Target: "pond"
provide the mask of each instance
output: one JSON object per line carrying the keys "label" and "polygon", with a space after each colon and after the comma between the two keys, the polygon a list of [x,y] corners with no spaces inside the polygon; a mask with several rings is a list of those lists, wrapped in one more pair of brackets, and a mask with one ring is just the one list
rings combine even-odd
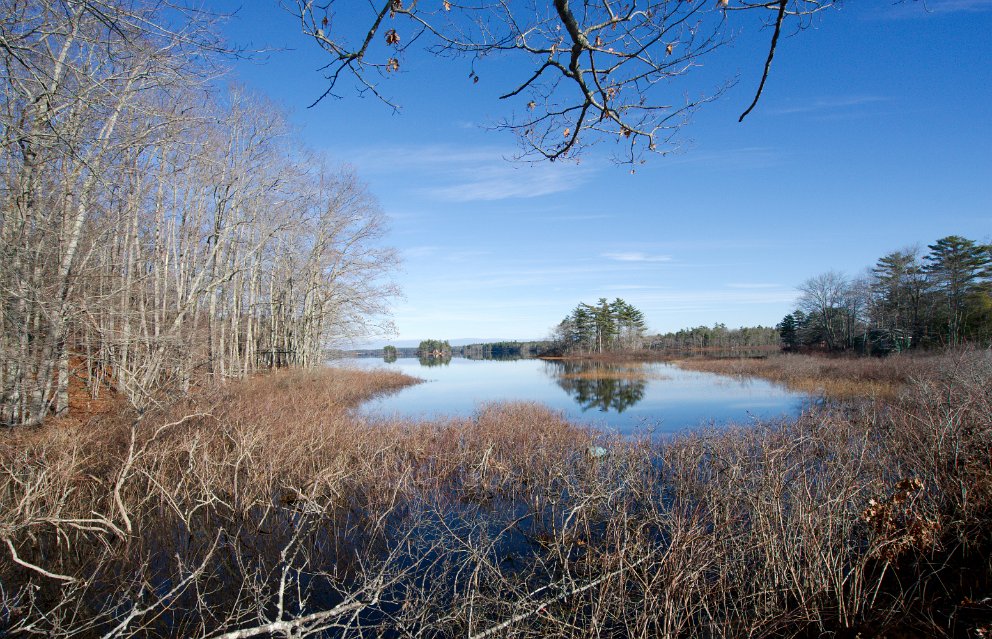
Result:
{"label": "pond", "polygon": [[476,360],[455,357],[447,360],[419,360],[415,358],[401,358],[389,363],[371,357],[343,360],[348,365],[387,367],[427,381],[366,403],[362,409],[368,415],[422,418],[450,415],[466,416],[472,414],[480,404],[495,401],[535,401],[565,412],[573,420],[608,428],[624,434],[669,433],[705,425],[719,425],[799,415],[809,398],[760,379],[735,379],[708,373],[688,371],[666,363],[614,363],[528,359],[506,360]]}

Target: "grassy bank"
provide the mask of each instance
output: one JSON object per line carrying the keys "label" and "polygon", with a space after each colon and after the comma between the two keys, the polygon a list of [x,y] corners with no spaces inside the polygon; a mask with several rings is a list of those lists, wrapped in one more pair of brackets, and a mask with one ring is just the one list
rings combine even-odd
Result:
{"label": "grassy bank", "polygon": [[972,356],[966,353],[957,355],[949,354],[895,355],[884,358],[864,357],[831,357],[800,354],[780,354],[765,358],[682,359],[675,362],[682,368],[738,377],[759,377],[783,384],[795,391],[814,394],[822,394],[835,399],[868,398],[895,398],[914,377],[935,375],[941,369],[955,366],[955,358],[967,358]]}
{"label": "grassy bank", "polygon": [[269,375],[138,419],[118,418],[4,434],[0,448],[0,632],[54,636],[377,636],[784,636],[975,636],[990,629],[992,498],[992,359],[987,352],[907,363],[906,383],[898,393],[828,407],[786,422],[686,434],[664,443],[610,439],[531,403],[484,406],[473,418],[416,423],[361,418],[351,410],[362,399],[411,381],[389,373],[337,370]]}
{"label": "grassy bank", "polygon": [[619,363],[611,362],[587,368],[582,368],[573,371],[566,368],[557,376],[561,379],[578,380],[614,380],[634,381],[667,380],[667,376],[649,367],[644,362],[633,362]]}

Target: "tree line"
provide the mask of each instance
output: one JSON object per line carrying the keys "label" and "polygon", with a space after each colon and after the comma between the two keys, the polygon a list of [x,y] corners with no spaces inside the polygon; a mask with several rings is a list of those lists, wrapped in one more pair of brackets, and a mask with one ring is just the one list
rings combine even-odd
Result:
{"label": "tree line", "polygon": [[751,327],[729,328],[724,323],[716,323],[712,327],[700,326],[654,336],[650,341],[650,348],[657,350],[680,351],[707,350],[728,350],[755,349],[779,345],[779,334],[776,328],[760,326]]}
{"label": "tree line", "polygon": [[850,278],[837,271],[829,271],[806,280],[799,288],[801,292],[797,310],[785,316],[778,326],[783,346],[788,349],[817,348],[830,351],[855,350],[874,353],[946,346],[953,347],[968,343],[989,344],[992,340],[992,247],[954,234],[937,240],[925,254],[917,247],[887,253],[862,275]]}
{"label": "tree line", "polygon": [[382,277],[395,263],[393,251],[378,247],[385,221],[373,198],[350,171],[329,169],[291,136],[285,118],[270,103],[239,88],[217,89],[224,53],[212,15],[160,3],[105,0],[98,3],[49,0],[1,0],[0,11],[0,277],[0,424],[32,424],[68,410],[70,381],[82,379],[92,396],[111,387],[143,410],[168,392],[187,390],[199,380],[223,381],[269,366],[312,366],[320,362],[328,339],[362,332],[393,289]]}
{"label": "tree line", "polygon": [[468,359],[515,359],[539,357],[549,349],[551,343],[544,341],[503,341],[490,343],[468,344],[455,349],[456,353]]}

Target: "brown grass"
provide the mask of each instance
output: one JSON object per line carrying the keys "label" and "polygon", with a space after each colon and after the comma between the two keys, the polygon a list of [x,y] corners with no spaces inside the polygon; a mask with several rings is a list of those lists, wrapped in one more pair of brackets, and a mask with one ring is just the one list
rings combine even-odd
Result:
{"label": "brown grass", "polygon": [[949,356],[923,355],[895,355],[884,358],[852,357],[829,357],[799,354],[782,354],[766,358],[712,359],[703,358],[679,360],[674,363],[683,368],[738,377],[759,377],[782,384],[795,391],[813,394],[820,394],[836,399],[845,399],[870,397],[891,399],[895,397],[912,378],[946,362]]}
{"label": "brown grass", "polygon": [[794,421],[685,434],[667,442],[609,439],[536,404],[487,405],[471,418],[416,423],[363,418],[352,410],[362,399],[410,383],[409,378],[373,371],[282,372],[199,396],[160,412],[8,433],[0,441],[0,633],[54,636],[392,636],[851,636],[974,636],[988,627],[992,539],[992,357],[988,352],[906,363],[908,383],[897,396],[818,409]]}
{"label": "brown grass", "polygon": [[584,380],[612,380],[635,381],[663,380],[669,377],[659,372],[634,366],[627,367],[595,368],[588,370],[564,373],[557,376],[563,379]]}

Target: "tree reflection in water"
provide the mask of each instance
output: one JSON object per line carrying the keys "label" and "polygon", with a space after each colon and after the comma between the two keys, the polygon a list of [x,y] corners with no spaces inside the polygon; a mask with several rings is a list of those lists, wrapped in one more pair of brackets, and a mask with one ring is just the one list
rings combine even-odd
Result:
{"label": "tree reflection in water", "polygon": [[421,366],[431,367],[442,366],[449,366],[451,361],[451,354],[439,355],[432,354],[430,355],[422,355],[418,358]]}
{"label": "tree reflection in water", "polygon": [[583,411],[595,408],[603,412],[613,411],[620,414],[643,399],[648,381],[652,377],[649,371],[635,365],[585,361],[549,360],[545,362],[545,372],[580,405]]}

